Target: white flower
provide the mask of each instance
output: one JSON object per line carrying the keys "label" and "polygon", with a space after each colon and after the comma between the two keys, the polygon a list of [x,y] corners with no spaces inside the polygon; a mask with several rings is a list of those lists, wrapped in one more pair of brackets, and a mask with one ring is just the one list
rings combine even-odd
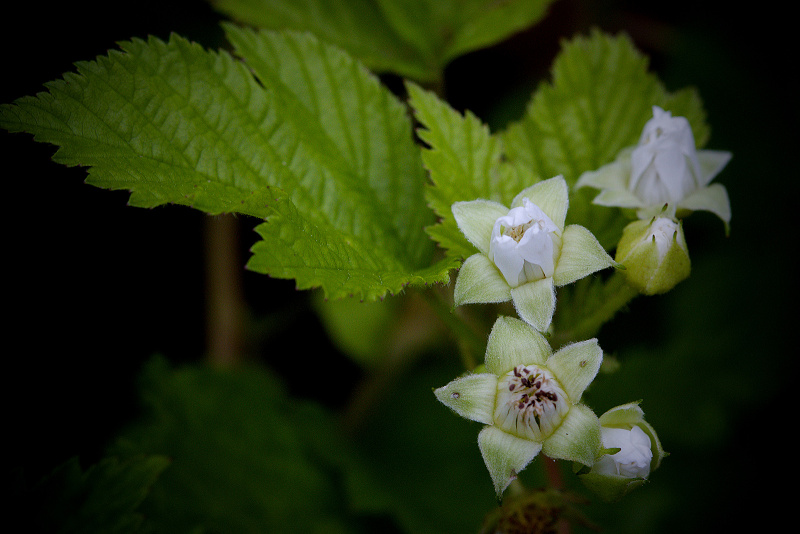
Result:
{"label": "white flower", "polygon": [[603,445],[606,449],[621,449],[617,453],[603,455],[594,465],[594,470],[598,473],[617,475],[632,478],[645,478],[649,475],[651,462],[653,455],[651,448],[651,440],[640,427],[634,426],[630,429],[601,427],[601,437]]}
{"label": "white flower", "polygon": [[489,257],[497,266],[511,287],[516,287],[527,282],[553,276],[556,256],[560,251],[560,237],[556,234],[558,227],[539,207],[524,197],[522,206],[511,209],[507,215],[497,219],[492,230],[489,253]]}
{"label": "white flower", "polygon": [[588,229],[578,225],[565,225],[569,199],[568,187],[562,175],[536,183],[521,192],[512,200],[511,209],[497,202],[482,199],[454,203],[451,209],[459,228],[479,252],[467,258],[459,271],[454,290],[454,305],[477,303],[499,303],[511,300],[521,318],[540,331],[546,331],[551,323],[555,308],[555,287],[568,284],[615,263]]}
{"label": "white flower", "polygon": [[673,116],[657,106],[653,106],[653,116],[644,127],[637,146],[624,149],[619,153],[615,161],[596,170],[584,173],[576,183],[576,188],[589,186],[602,190],[594,200],[594,204],[636,209],[639,219],[647,219],[660,214],[670,217],[697,210],[706,210],[716,214],[728,225],[731,217],[729,200],[724,185],[709,183],[725,166],[731,158],[731,152],[708,150],[697,150],[690,124],[686,118]]}
{"label": "white flower", "polygon": [[499,497],[514,478],[541,452],[551,458],[578,462],[589,468],[602,450],[599,419],[588,407],[580,402],[582,394],[595,377],[602,362],[603,352],[596,339],[570,344],[554,353],[543,335],[521,320],[502,316],[497,319],[488,338],[485,359],[485,372],[464,375],[435,390],[437,399],[461,416],[485,424],[478,436],[478,445]]}
{"label": "white flower", "polygon": [[614,407],[599,417],[602,448],[602,454],[590,469],[580,468],[578,475],[582,482],[602,499],[610,502],[617,501],[634,489],[642,485],[653,471],[659,467],[662,460],[667,456],[653,427],[644,420],[644,414],[637,402]]}

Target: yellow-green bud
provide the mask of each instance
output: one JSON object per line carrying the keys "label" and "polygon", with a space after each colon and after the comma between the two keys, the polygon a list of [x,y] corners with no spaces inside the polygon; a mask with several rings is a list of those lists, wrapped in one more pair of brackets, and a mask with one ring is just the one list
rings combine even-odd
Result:
{"label": "yellow-green bud", "polygon": [[690,260],[681,224],[669,218],[661,217],[649,221],[641,220],[630,223],[624,230],[616,251],[616,261],[626,266],[624,273],[629,283],[643,293],[649,295],[665,293],[690,275]]}

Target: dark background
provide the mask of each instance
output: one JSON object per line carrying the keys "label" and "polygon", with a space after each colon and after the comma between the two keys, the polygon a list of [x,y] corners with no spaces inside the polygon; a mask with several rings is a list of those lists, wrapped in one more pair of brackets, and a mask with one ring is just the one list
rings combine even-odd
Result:
{"label": "dark background", "polygon": [[[455,108],[470,109],[496,128],[519,116],[536,82],[546,76],[560,39],[595,26],[610,32],[625,30],[651,59],[651,65],[671,91],[694,84],[704,99],[712,132],[709,148],[732,150],[735,158],[719,179],[731,194],[733,217],[731,237],[722,240],[720,222],[701,217],[691,245],[696,266],[709,257],[706,275],[728,281],[724,303],[733,328],[746,328],[752,341],[731,357],[727,371],[751,376],[761,402],[742,407],[713,461],[722,473],[704,524],[725,527],[752,517],[770,524],[780,513],[786,497],[781,485],[794,472],[790,383],[795,360],[787,345],[797,315],[792,251],[797,247],[793,211],[797,196],[796,148],[798,119],[795,44],[787,13],[770,5],[770,10],[732,8],[730,3],[681,1],[643,6],[643,2],[562,0],[541,24],[497,46],[456,59],[447,71],[448,94]],[[127,193],[103,191],[83,184],[85,170],[52,164],[53,147],[32,142],[30,135],[0,132],[4,213],[5,299],[3,392],[9,418],[5,433],[8,480],[31,482],[74,454],[89,463],[101,455],[105,443],[135,412],[135,373],[154,352],[177,362],[199,361],[205,357],[204,215],[179,206],[143,210],[126,207]],[[3,9],[0,42],[3,56],[0,103],[42,90],[42,84],[72,70],[73,61],[90,60],[128,38],[154,35],[165,39],[173,31],[215,49],[221,45],[220,16],[203,2],[142,2],[119,8],[112,4],[22,3]],[[248,303],[254,314],[296,313],[316,330],[299,350],[327,347],[313,316],[300,310],[308,295],[294,291],[292,281],[279,281],[241,271]],[[249,246],[256,241],[252,221],[242,220],[240,248],[243,266]]]}

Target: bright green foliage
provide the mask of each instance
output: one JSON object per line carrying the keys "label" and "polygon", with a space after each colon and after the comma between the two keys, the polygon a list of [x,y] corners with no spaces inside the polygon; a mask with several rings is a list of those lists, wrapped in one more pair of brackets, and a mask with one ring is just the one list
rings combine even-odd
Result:
{"label": "bright green foliage", "polygon": [[212,53],[175,35],[166,43],[155,38],[122,43],[122,49],[92,62],[78,63],[78,73],[47,85],[49,91],[3,107],[0,125],[9,130],[32,132],[37,140],[61,146],[53,159],[63,164],[90,166],[88,183],[111,189],[130,189],[132,206],[150,207],[167,203],[185,204],[210,213],[238,212],[269,220],[257,229],[265,240],[256,246],[249,268],[277,277],[297,279],[298,288],[322,287],[331,299],[355,294],[366,300],[401,291],[407,285],[446,282],[452,261],[429,267],[434,247],[422,229],[433,220],[424,200],[425,175],[404,107],[362,66],[340,50],[325,45],[310,35],[247,31],[228,26],[228,36],[247,65],[224,53]]}
{"label": "bright green foliage", "polygon": [[[592,35],[566,42],[552,69],[552,82],[542,84],[533,95],[524,117],[503,132],[494,135],[471,113],[460,114],[433,94],[409,84],[410,101],[423,128],[418,133],[429,146],[422,156],[434,184],[425,194],[441,221],[427,232],[452,255],[465,257],[475,252],[458,232],[449,207],[455,202],[483,198],[508,204],[515,193],[540,180],[562,174],[571,187],[582,172],[594,169],[613,160],[620,149],[636,143],[644,124],[651,116],[654,103],[689,119],[699,145],[707,141],[708,131],[700,99],[692,89],[668,94],[655,75],[648,72],[647,58],[637,51],[626,36],[612,37],[595,31]],[[608,250],[615,245],[627,220],[616,210],[591,205],[592,193],[576,192],[570,195],[569,222],[586,226]]]}
{"label": "bright green foliage", "polygon": [[[565,43],[552,68],[552,81],[541,85],[534,94],[524,117],[502,133],[508,159],[530,167],[534,174],[544,177],[562,174],[571,187],[583,172],[595,169],[613,160],[621,149],[637,143],[644,125],[652,116],[652,106],[657,105],[689,120],[699,147],[706,142],[709,132],[700,98],[692,88],[669,94],[654,74],[648,72],[648,58],[640,53],[626,36],[610,36],[594,31],[590,36],[576,38]],[[608,249],[615,244],[625,223],[617,211],[589,204],[595,192],[581,192],[572,196],[568,222],[580,224],[590,229]]]}
{"label": "bright green foliage", "polygon": [[553,0],[357,0],[345,2],[321,0],[215,0],[211,3],[220,11],[243,23],[266,29],[291,29],[310,32],[344,49],[377,72],[392,72],[421,81],[439,81],[446,64],[455,57],[498,42],[540,20]]}
{"label": "bright green foliage", "polygon": [[[38,532],[81,533],[102,533],[116,534],[144,532],[143,517],[138,511],[139,506],[148,494],[152,486],[171,462],[164,456],[134,456],[123,461],[113,458],[107,458],[83,472],[76,457],[60,466],[34,489],[30,497],[30,502],[35,504],[35,509],[25,510],[26,516],[18,518],[25,530]],[[9,524],[15,523],[11,518]]]}
{"label": "bright green foliage", "polygon": [[502,162],[503,149],[501,140],[490,133],[488,127],[469,111],[461,115],[433,93],[410,83],[407,87],[416,118],[424,126],[418,130],[418,135],[431,148],[423,150],[423,160],[430,174],[432,185],[426,190],[426,196],[440,221],[426,231],[454,257],[468,257],[474,250],[457,226],[451,208],[454,202],[486,199],[509,205],[517,193],[537,180],[524,168],[518,169]]}

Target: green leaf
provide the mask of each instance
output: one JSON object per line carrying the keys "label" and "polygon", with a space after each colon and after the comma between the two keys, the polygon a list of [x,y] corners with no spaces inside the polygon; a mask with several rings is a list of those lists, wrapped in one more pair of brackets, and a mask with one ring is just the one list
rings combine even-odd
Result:
{"label": "green leaf", "polygon": [[488,128],[475,115],[468,111],[461,115],[433,93],[425,90],[412,83],[408,83],[407,87],[416,118],[422,125],[417,134],[430,147],[423,150],[423,160],[429,172],[432,183],[426,190],[426,199],[440,219],[437,224],[427,229],[430,236],[455,257],[467,257],[476,250],[459,229],[451,209],[454,202],[480,199],[493,200],[507,206],[520,191],[538,180],[523,168],[515,168],[502,162],[503,147],[500,139],[489,132]]}
{"label": "green leaf", "polygon": [[[637,142],[646,121],[652,117],[652,106],[657,105],[689,119],[699,146],[708,138],[708,129],[699,96],[690,88],[670,94],[655,75],[648,71],[648,59],[637,50],[625,35],[611,36],[595,31],[586,37],[578,37],[565,43],[552,68],[552,81],[541,85],[534,94],[524,117],[502,133],[508,159],[529,167],[535,175],[546,177],[562,174],[571,187],[583,172],[593,170],[614,160],[620,150]],[[571,195],[568,222],[580,224],[589,228],[607,249],[615,244],[625,220],[618,211],[590,205],[596,191],[579,191]]]}
{"label": "green leaf", "polygon": [[265,29],[289,29],[312,32],[319,37],[342,48],[376,72],[393,72],[419,81],[440,82],[445,64],[459,55],[494,44],[535,23],[544,16],[552,0],[415,0],[355,0],[331,2],[323,0],[215,0],[211,3],[220,11],[243,23]]}
{"label": "green leaf", "polygon": [[28,527],[35,525],[34,531],[68,533],[133,533],[142,532],[144,527],[143,518],[138,509],[157,479],[171,462],[164,456],[145,456],[137,455],[122,461],[116,458],[106,458],[83,472],[77,458],[73,458],[60,466],[49,476],[39,483],[29,497],[35,508],[23,520]]}
{"label": "green leaf", "polygon": [[138,39],[120,44],[122,51],[115,50],[93,62],[76,62],[77,73],[67,73],[63,79],[44,84],[49,91],[0,107],[0,126],[11,131],[33,133],[35,140],[60,146],[53,160],[68,166],[89,166],[88,183],[108,189],[126,189],[131,191],[130,205],[151,207],[167,203],[188,205],[210,213],[236,212],[265,217],[264,186],[282,169],[272,150],[265,150],[269,134],[277,127],[270,123],[270,106],[265,94],[245,66],[224,53],[208,52],[176,35],[167,43],[151,37],[147,42]]}
{"label": "green leaf", "polygon": [[447,282],[454,262],[448,260],[429,268],[434,247],[422,229],[433,219],[424,199],[425,174],[403,105],[354,59],[309,35],[247,31],[228,26],[227,34],[248,66],[224,52],[210,52],[175,35],[166,43],[154,38],[121,43],[122,50],[78,65],[78,73],[47,85],[49,92],[18,100],[14,105],[1,107],[0,125],[9,130],[32,132],[37,140],[61,146],[53,158],[62,164],[90,166],[88,183],[111,189],[130,189],[132,206],[150,207],[167,203],[185,204],[210,213],[238,212],[269,220],[258,229],[264,238],[249,265],[252,269],[278,277],[298,279],[298,288],[322,286],[329,298],[358,295],[363,299],[375,299],[413,285]]}
{"label": "green leaf", "polygon": [[[203,366],[189,366],[173,369],[162,359],[154,359],[146,365],[140,378],[141,416],[121,433],[110,452],[124,457],[142,454],[163,454],[171,458],[172,464],[157,482],[141,508],[156,532],[184,533],[203,532],[334,532],[354,532],[357,519],[346,504],[341,477],[352,468],[347,441],[342,438],[331,415],[316,404],[289,398],[277,378],[263,369],[248,366],[226,370]],[[313,370],[297,369],[308,373],[308,380],[321,379]]]}

